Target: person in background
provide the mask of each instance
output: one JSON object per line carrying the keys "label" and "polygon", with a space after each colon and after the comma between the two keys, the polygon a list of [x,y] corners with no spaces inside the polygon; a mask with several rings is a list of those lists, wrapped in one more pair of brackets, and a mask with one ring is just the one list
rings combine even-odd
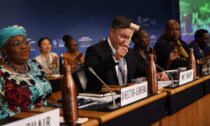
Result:
{"label": "person in background", "polygon": [[155,55],[154,51],[150,45],[149,35],[145,30],[141,29],[138,31],[134,32],[132,39],[133,43],[134,41],[134,45],[133,49],[136,54],[137,54],[139,62],[140,62],[145,66],[146,66],[148,62],[147,57],[148,59],[148,54],[152,54]]}
{"label": "person in background", "polygon": [[[206,69],[205,68],[208,68],[207,64],[209,63],[210,57],[210,46],[209,48],[210,41],[209,41],[210,39],[208,31],[204,29],[200,29],[196,31],[194,37],[194,41],[193,41],[189,44],[189,48],[193,48],[194,50],[194,55],[196,60],[197,66],[197,75],[201,76],[202,74],[205,75],[207,74],[204,72],[206,71],[201,71],[204,66],[204,70]],[[207,69],[206,72],[208,71]]]}
{"label": "person in background", "polygon": [[[146,73],[145,66],[144,66],[138,62],[135,52],[131,49],[129,47],[129,37],[130,39],[132,33],[132,29],[130,29],[131,20],[128,18],[124,16],[118,16],[113,19],[112,24],[110,28],[108,38],[99,42],[94,45],[90,46],[86,51],[85,64],[84,62],[85,69],[85,73],[88,79],[87,87],[87,91],[100,91],[102,87],[102,83],[88,70],[91,68],[97,73],[106,84],[111,85],[121,85],[121,86],[126,84],[131,83],[131,79],[134,79],[138,77],[145,77]],[[166,77],[162,76],[161,75],[162,79]]]}
{"label": "person in background", "polygon": [[197,64],[206,64],[207,62],[210,58],[210,49],[209,45],[210,43],[210,39],[208,31],[204,29],[200,29],[196,31],[194,37],[195,38],[194,41],[192,41],[189,45],[189,47],[194,49],[194,55],[196,59]]}
{"label": "person in background", "polygon": [[187,67],[188,65],[188,61],[187,61],[189,54],[188,55],[189,51],[187,44],[182,40],[181,39],[181,34],[180,27],[179,23],[175,20],[173,19],[169,19],[165,25],[164,32],[161,36],[156,43],[154,47],[157,58],[157,64],[163,68],[168,69],[176,69],[179,67]]}
{"label": "person in background", "polygon": [[64,53],[63,54],[64,62],[66,65],[70,65],[72,69],[72,71],[74,71],[81,66],[84,62],[84,56],[82,52],[81,54],[81,52],[77,50],[77,47],[78,45],[73,37],[69,35],[64,35],[63,38],[64,44],[65,42],[65,47],[66,47],[68,51]]}
{"label": "person in background", "polygon": [[0,47],[3,58],[3,62],[0,65],[0,119],[12,116],[18,113],[30,111],[32,109],[43,106],[47,105],[47,97],[51,94],[52,90],[51,86],[49,82],[45,77],[44,72],[41,68],[41,66],[36,63],[29,60],[30,50],[30,44],[27,40],[26,35],[26,30],[22,26],[14,25],[13,26],[9,26],[0,30]]}
{"label": "person in background", "polygon": [[45,37],[41,38],[40,38],[38,42],[38,46],[40,49],[40,55],[36,56],[35,58],[36,62],[40,64],[42,67],[47,77],[48,77],[54,74],[58,74],[59,72],[59,63],[58,59],[59,59],[57,54],[52,52],[51,53],[52,47],[51,42],[49,38]]}
{"label": "person in background", "polygon": [[[153,54],[154,56],[155,63],[157,61],[156,57],[155,52],[151,46],[150,45],[149,34],[143,29],[139,29],[138,31],[134,32],[132,39],[132,41],[133,41],[135,45],[134,45],[133,49],[137,56],[138,60],[142,65],[143,63],[143,66],[147,66],[148,64],[148,62],[149,54]],[[168,75],[164,72],[159,72],[163,75],[166,76]],[[157,67],[157,70],[162,71],[163,69],[159,67]],[[169,79],[164,79],[167,80]]]}

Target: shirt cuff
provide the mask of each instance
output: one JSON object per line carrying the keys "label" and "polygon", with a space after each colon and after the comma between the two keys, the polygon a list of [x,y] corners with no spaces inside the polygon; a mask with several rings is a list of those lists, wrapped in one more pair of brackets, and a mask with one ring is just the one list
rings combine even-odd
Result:
{"label": "shirt cuff", "polygon": [[113,56],[113,59],[115,63],[116,63],[120,62]]}

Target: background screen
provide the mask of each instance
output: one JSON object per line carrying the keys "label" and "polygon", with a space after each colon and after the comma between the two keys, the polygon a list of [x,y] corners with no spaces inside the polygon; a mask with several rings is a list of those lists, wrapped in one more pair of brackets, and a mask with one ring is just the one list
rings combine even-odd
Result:
{"label": "background screen", "polygon": [[[39,49],[37,46],[37,42],[39,38],[45,36],[50,38],[52,42],[53,47],[53,51],[59,54],[65,52],[64,44],[61,37],[65,34],[70,34],[75,38],[79,45],[79,50],[84,53],[87,47],[107,37],[110,25],[114,17],[120,15],[124,15],[130,17],[134,22],[138,24],[145,29],[149,33],[151,42],[152,42],[152,47],[156,41],[163,31],[163,27],[165,23],[169,18],[173,18],[172,11],[173,6],[179,4],[177,0],[110,0],[87,0],[89,1],[81,0],[16,0],[1,0],[0,9],[0,28],[16,24],[23,25],[27,30],[27,37],[31,40],[31,58],[39,54]],[[178,8],[175,12],[179,12]]]}
{"label": "background screen", "polygon": [[202,28],[207,30],[210,31],[210,1],[208,0],[180,0],[180,19],[181,25],[182,37],[185,41],[190,42],[194,39],[194,35],[195,31]]}

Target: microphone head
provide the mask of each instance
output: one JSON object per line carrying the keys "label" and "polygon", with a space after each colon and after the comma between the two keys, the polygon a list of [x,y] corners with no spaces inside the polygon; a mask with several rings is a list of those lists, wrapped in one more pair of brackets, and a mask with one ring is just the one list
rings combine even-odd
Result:
{"label": "microphone head", "polygon": [[93,73],[94,75],[95,73],[95,71],[90,67],[88,67],[89,72]]}

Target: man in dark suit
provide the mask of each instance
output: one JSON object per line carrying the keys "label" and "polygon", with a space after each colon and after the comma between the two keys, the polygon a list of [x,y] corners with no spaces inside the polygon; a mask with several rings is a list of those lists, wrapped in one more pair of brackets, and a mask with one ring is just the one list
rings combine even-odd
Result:
{"label": "man in dark suit", "polygon": [[[88,83],[87,88],[88,91],[97,91],[101,90],[102,86],[101,82],[88,71],[88,67],[89,67],[93,68],[95,72],[99,75],[104,82],[109,85],[123,85],[131,82],[131,79],[142,76],[146,76],[145,67],[140,64],[137,60],[136,54],[134,53],[132,49],[129,48],[129,39],[132,33],[132,29],[130,29],[131,20],[126,17],[122,16],[117,16],[119,17],[114,18],[110,29],[109,32],[108,38],[88,48],[86,52],[85,63],[84,62],[85,68],[85,72],[88,79]],[[119,65],[122,64],[124,65]]]}
{"label": "man in dark suit", "polygon": [[[208,66],[206,65],[210,63],[208,63],[210,59],[210,49],[209,45],[210,41],[209,42],[210,38],[208,31],[204,29],[200,29],[196,31],[194,37],[195,39],[189,44],[189,48],[193,48],[194,50],[194,55],[196,60],[197,66],[197,75],[202,75],[202,69],[203,67]],[[204,73],[203,74],[205,74],[205,72],[203,71]]]}
{"label": "man in dark suit", "polygon": [[162,67],[166,69],[175,69],[179,67],[186,67],[188,64],[187,60],[188,56],[188,51],[189,51],[186,43],[182,40],[181,39],[181,34],[180,27],[179,23],[175,20],[173,19],[169,19],[171,20],[168,20],[165,26],[164,32],[158,40],[154,48],[156,53],[157,59],[157,64]]}
{"label": "man in dark suit", "polygon": [[194,54],[198,64],[203,64],[203,63],[205,64],[210,57],[210,46],[209,48],[210,39],[208,31],[204,29],[200,29],[196,31],[194,37],[195,38],[189,45],[189,47],[194,49]]}

